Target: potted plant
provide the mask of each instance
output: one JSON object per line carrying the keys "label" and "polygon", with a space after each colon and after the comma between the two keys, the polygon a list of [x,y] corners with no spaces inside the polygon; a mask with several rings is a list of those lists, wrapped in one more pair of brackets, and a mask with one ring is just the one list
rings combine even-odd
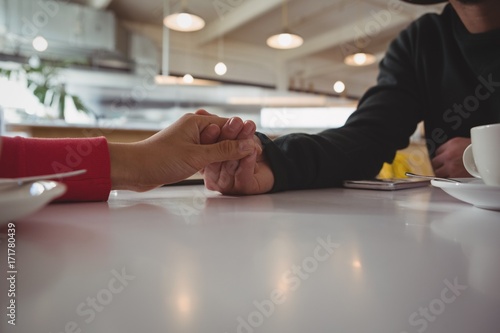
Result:
{"label": "potted plant", "polygon": [[72,102],[78,111],[88,114],[93,114],[90,109],[86,106],[78,96],[67,92],[65,85],[59,78],[58,72],[60,68],[68,66],[65,64],[55,64],[49,65],[39,61],[30,61],[30,63],[22,65],[16,69],[4,69],[0,68],[0,75],[10,79],[14,76],[20,77],[22,75],[26,77],[27,87],[40,102],[40,103],[57,111],[58,118],[64,120],[68,101]]}

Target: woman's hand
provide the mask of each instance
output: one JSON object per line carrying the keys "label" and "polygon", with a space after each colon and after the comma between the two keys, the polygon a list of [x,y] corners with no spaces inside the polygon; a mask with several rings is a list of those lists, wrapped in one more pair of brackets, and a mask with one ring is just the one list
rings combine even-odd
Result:
{"label": "woman's hand", "polygon": [[109,143],[111,162],[111,171],[112,189],[123,189],[139,191],[146,191],[165,184],[174,183],[185,179],[211,164],[219,162],[243,159],[254,154],[260,148],[253,139],[230,139],[222,140],[216,143],[202,144],[201,134],[218,137],[222,127],[232,120],[206,114],[186,114],[172,125],[149,138],[143,141],[125,144]]}

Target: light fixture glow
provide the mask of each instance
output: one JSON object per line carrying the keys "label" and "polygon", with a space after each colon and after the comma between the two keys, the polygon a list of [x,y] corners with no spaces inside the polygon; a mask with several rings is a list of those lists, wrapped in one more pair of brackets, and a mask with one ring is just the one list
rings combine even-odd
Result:
{"label": "light fixture glow", "polygon": [[278,49],[291,49],[299,47],[303,44],[303,38],[298,35],[287,32],[282,33],[278,34],[272,36],[267,39],[267,46]]}
{"label": "light fixture glow", "polygon": [[360,52],[353,54],[349,55],[344,59],[344,63],[350,66],[367,66],[372,64],[376,62],[376,58],[373,54],[367,53]]}
{"label": "light fixture glow", "polygon": [[186,295],[179,295],[177,299],[177,307],[179,312],[184,315],[189,315],[192,311],[192,303],[190,297]]}
{"label": "light fixture glow", "polygon": [[48,44],[47,40],[43,37],[42,36],[38,36],[34,38],[32,42],[32,45],[35,50],[39,52],[43,52],[48,48]]}
{"label": "light fixture glow", "polygon": [[279,49],[291,49],[299,47],[303,44],[304,41],[302,37],[296,34],[291,33],[288,28],[289,28],[288,19],[288,5],[287,0],[283,0],[282,9],[282,15],[283,31],[279,34],[273,35],[267,39],[267,45],[272,48]]}
{"label": "light fixture glow", "polygon": [[179,13],[175,13],[167,16],[164,19],[164,25],[170,29],[177,31],[186,32],[191,32],[201,30],[205,25],[205,21],[200,17],[196,15],[184,11]]}
{"label": "light fixture glow", "polygon": [[214,69],[216,74],[220,76],[222,76],[226,74],[227,72],[227,66],[222,62],[220,62],[216,64]]}
{"label": "light fixture glow", "polygon": [[183,78],[183,82],[187,84],[192,84],[194,81],[194,77],[192,75],[188,74],[185,74]]}
{"label": "light fixture glow", "polygon": [[183,30],[188,29],[193,23],[193,21],[192,16],[186,13],[179,13],[176,18],[176,22]]}
{"label": "light fixture glow", "polygon": [[354,260],[352,263],[353,268],[357,269],[361,269],[362,267],[361,261],[357,260]]}
{"label": "light fixture glow", "polygon": [[362,65],[366,63],[367,59],[367,55],[363,53],[356,53],[353,58],[354,62],[358,65]]}
{"label": "light fixture glow", "polygon": [[345,84],[341,81],[336,81],[333,86],[333,90],[337,93],[339,94],[344,92],[346,88]]}
{"label": "light fixture glow", "polygon": [[283,33],[278,35],[278,43],[281,45],[279,46],[288,47],[293,43],[292,35],[288,33]]}

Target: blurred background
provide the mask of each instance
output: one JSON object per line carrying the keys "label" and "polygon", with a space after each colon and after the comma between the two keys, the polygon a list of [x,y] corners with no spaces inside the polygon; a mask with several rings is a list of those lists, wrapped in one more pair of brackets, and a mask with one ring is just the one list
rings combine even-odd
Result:
{"label": "blurred background", "polygon": [[105,135],[112,140],[133,141],[143,138],[175,121],[182,114],[203,108],[222,116],[238,116],[256,121],[260,131],[275,136],[294,131],[313,132],[342,125],[355,108],[359,97],[376,82],[377,66],[389,44],[411,21],[428,12],[441,12],[442,6],[418,6],[405,4],[398,0],[220,0],[90,0],[68,1],[42,0],[0,0],[0,106],[4,109],[7,131],[22,135],[47,137]]}

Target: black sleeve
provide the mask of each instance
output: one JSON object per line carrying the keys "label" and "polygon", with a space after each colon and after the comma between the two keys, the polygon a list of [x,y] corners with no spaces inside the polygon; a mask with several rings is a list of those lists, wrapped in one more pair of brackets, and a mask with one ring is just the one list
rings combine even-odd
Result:
{"label": "black sleeve", "polygon": [[417,77],[414,64],[416,51],[412,49],[411,27],[401,33],[397,39],[393,41],[379,67],[380,71],[377,85],[367,91],[360,101],[357,109],[342,128],[330,129],[314,135],[300,134],[285,135],[272,141],[262,134],[258,134],[263,144],[265,154],[273,171],[275,181],[272,192],[296,189],[317,188],[339,186],[345,179],[354,179],[373,178],[378,174],[384,162],[392,162],[396,151],[408,146],[410,137],[414,132],[418,123],[422,119],[421,104],[419,97]]}

